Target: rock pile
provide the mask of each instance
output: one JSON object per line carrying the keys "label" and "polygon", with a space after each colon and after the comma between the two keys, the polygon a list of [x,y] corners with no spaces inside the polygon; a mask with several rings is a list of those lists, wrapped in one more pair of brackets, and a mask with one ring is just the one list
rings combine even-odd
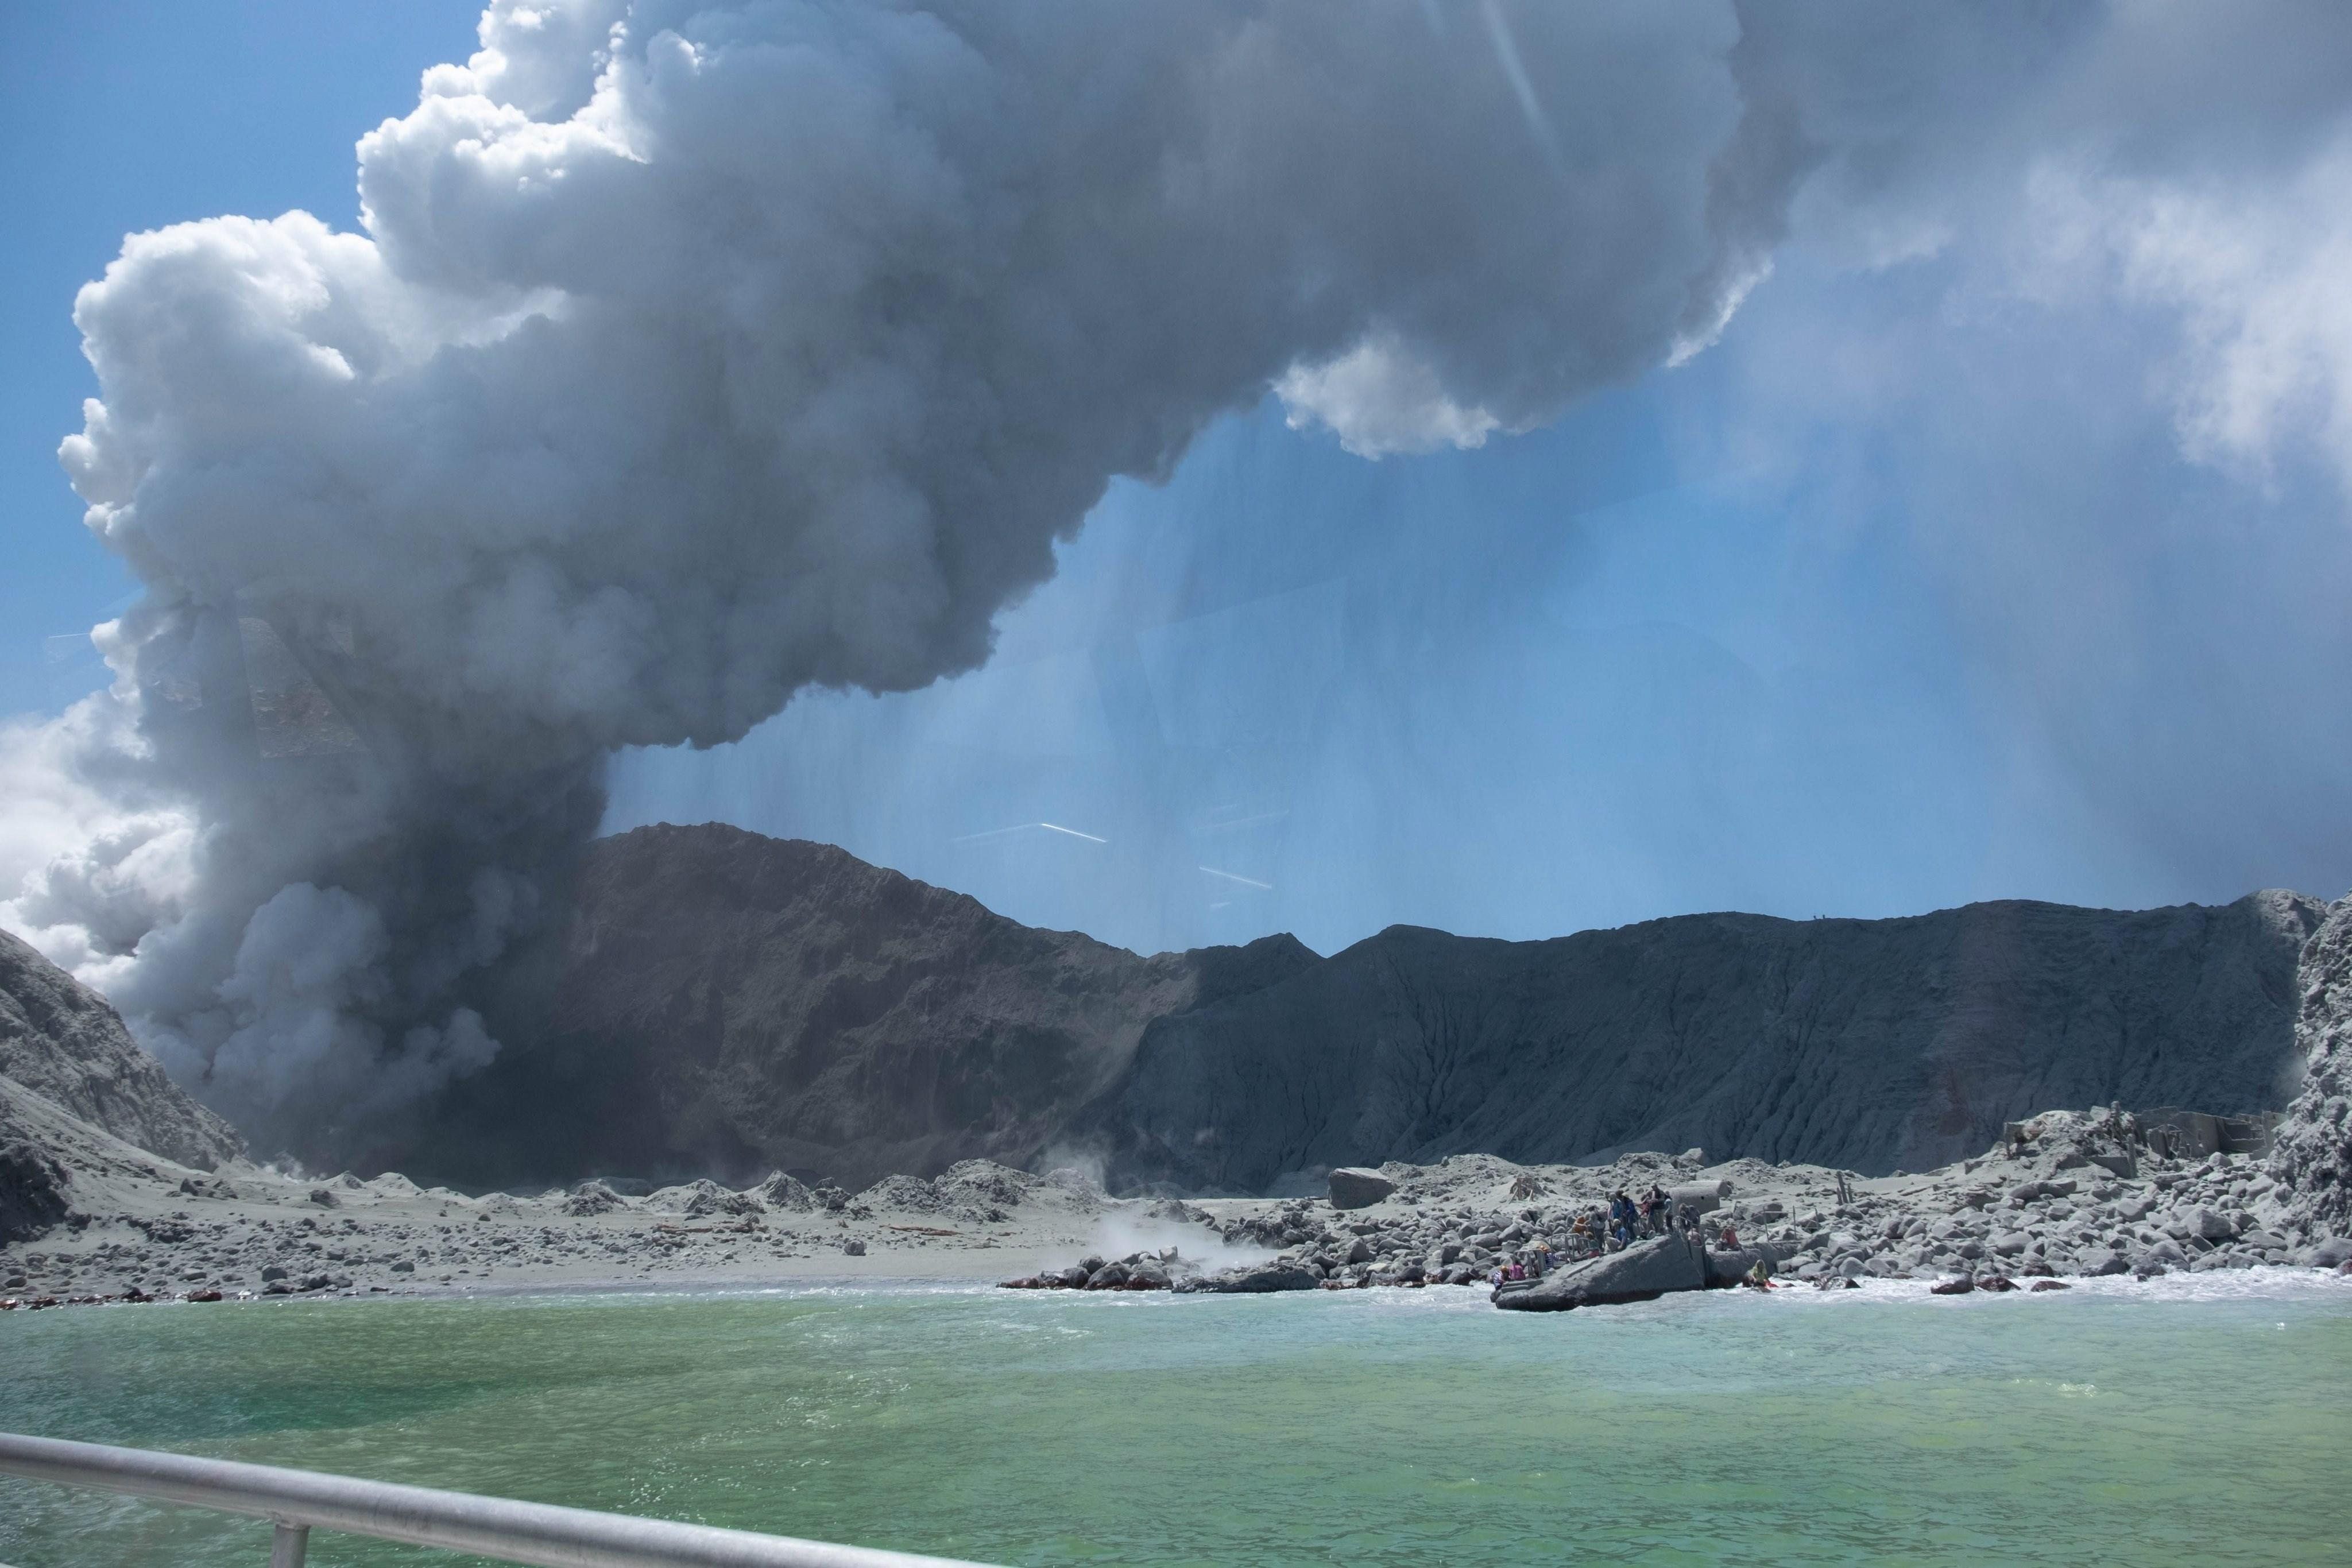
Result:
{"label": "rock pile", "polygon": [[582,1218],[609,1213],[623,1207],[625,1202],[615,1191],[605,1183],[593,1179],[580,1184],[561,1204],[562,1211],[569,1217]]}
{"label": "rock pile", "polygon": [[1161,1291],[1185,1287],[1202,1275],[1198,1265],[1181,1256],[1179,1249],[1170,1248],[1155,1252],[1136,1251],[1116,1260],[1092,1255],[1065,1269],[1003,1281],[1003,1288],[1018,1290]]}
{"label": "rock pile", "polygon": [[1920,1272],[2005,1273],[2031,1276],[2137,1274],[2320,1260],[2289,1239],[2284,1223],[2290,1196],[2253,1156],[2214,1154],[2194,1163],[2135,1155],[2116,1138],[2116,1117],[2051,1113],[2024,1124],[2025,1138],[1997,1145],[1985,1155],[1920,1177],[1853,1185],[1853,1201],[1769,1228],[1765,1239],[1786,1249],[1799,1278],[1832,1271],[1853,1276],[1907,1277]]}
{"label": "rock pile", "polygon": [[[1867,1279],[1944,1281],[1943,1293],[2008,1289],[2079,1276],[2155,1275],[2270,1265],[2352,1267],[2352,1243],[2299,1217],[2297,1195],[2255,1155],[2218,1153],[2189,1160],[2152,1154],[2121,1112],[2051,1112],[2018,1124],[1983,1155],[1925,1174],[1867,1179],[1848,1172],[1739,1160],[1706,1167],[1702,1153],[1629,1155],[1604,1167],[1525,1167],[1485,1155],[1333,1174],[1333,1200],[1224,1201],[1209,1206],[1226,1246],[1270,1251],[1266,1260],[1174,1282],[1175,1290],[1235,1291],[1489,1284],[1513,1262],[1549,1271],[1547,1278],[1499,1284],[1496,1304],[1513,1310],[1553,1310],[1735,1284],[1760,1260],[1784,1281],[1837,1286]],[[1671,1237],[1580,1261],[1598,1227],[1575,1228],[1621,1190],[1638,1197],[1655,1186],[1703,1218],[1697,1241]],[[1071,1269],[1060,1277],[1075,1285],[1093,1277]],[[1366,1176],[1387,1189],[1368,1203]]]}

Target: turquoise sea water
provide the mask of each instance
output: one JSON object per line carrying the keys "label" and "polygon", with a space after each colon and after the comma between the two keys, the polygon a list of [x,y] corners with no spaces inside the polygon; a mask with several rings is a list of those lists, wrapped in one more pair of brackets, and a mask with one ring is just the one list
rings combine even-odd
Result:
{"label": "turquoise sea water", "polygon": [[[1937,1299],[1890,1285],[1836,1295],[1722,1293],[1557,1315],[1496,1313],[1476,1291],[1376,1291],[1258,1298],[1089,1297],[905,1286],[746,1293],[134,1307],[10,1314],[0,1322],[0,1428],[138,1445],[1013,1563],[2285,1563],[2352,1562],[2352,1284],[2313,1277],[2232,1275],[2024,1296]],[[266,1526],[46,1486],[0,1480],[0,1561],[29,1568],[95,1563],[257,1565],[267,1559]],[[446,1555],[320,1534],[310,1559],[320,1564],[454,1562]]]}

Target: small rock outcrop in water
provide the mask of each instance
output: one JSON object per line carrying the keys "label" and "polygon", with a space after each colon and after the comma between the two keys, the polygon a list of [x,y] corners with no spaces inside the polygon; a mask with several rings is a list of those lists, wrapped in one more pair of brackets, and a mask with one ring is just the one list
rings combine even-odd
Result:
{"label": "small rock outcrop in water", "polygon": [[1228,1269],[1178,1284],[1179,1291],[1234,1294],[1260,1294],[1319,1289],[1324,1276],[1315,1269],[1295,1260],[1278,1259],[1267,1262]]}
{"label": "small rock outcrop in water", "polygon": [[1003,1281],[1001,1288],[1018,1290],[1066,1290],[1133,1291],[1191,1289],[1201,1275],[1198,1264],[1183,1257],[1180,1249],[1171,1248],[1156,1251],[1135,1251],[1114,1260],[1093,1255],[1064,1269]]}
{"label": "small rock outcrop in water", "polygon": [[1495,1289],[1493,1304],[1508,1311],[1559,1311],[1582,1306],[1646,1301],[1669,1293],[1704,1289],[1709,1283],[1704,1245],[1680,1234],[1670,1234],[1555,1270],[1541,1280],[1507,1282]]}
{"label": "small rock outcrop in water", "polygon": [[14,936],[0,930],[0,1077],[14,1081],[71,1115],[128,1143],[186,1166],[209,1170],[244,1153],[243,1141],[228,1124],[169,1080],[159,1062],[134,1042],[113,1007]]}
{"label": "small rock outcrop in water", "polygon": [[2352,1236],[2352,896],[2334,904],[2304,951],[2300,973],[2296,1044],[2305,1061],[2306,1077],[2276,1133],[2272,1162],[2275,1177],[2294,1192],[2289,1221],[2309,1240]]}

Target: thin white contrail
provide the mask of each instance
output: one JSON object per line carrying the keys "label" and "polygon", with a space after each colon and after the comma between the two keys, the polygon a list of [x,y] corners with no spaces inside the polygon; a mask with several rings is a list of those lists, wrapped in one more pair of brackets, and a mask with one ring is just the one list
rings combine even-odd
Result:
{"label": "thin white contrail", "polygon": [[1045,830],[1098,844],[1106,844],[1109,841],[1105,838],[1047,821],[1037,821],[955,837],[950,841],[959,843],[977,841],[1036,830]]}
{"label": "thin white contrail", "polygon": [[1517,43],[1497,0],[1485,0],[1481,10],[1499,64],[1512,88],[1528,125],[1555,171],[1565,172],[1565,161],[1555,132],[1538,99],[1524,65]]}

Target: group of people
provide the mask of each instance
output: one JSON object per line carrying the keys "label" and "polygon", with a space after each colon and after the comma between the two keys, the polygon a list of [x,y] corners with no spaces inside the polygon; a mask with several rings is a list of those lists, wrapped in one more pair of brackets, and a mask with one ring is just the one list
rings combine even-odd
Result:
{"label": "group of people", "polygon": [[1706,1237],[1699,1212],[1688,1204],[1677,1204],[1663,1188],[1654,1184],[1638,1199],[1622,1187],[1612,1196],[1606,1206],[1595,1205],[1577,1215],[1568,1229],[1564,1257],[1556,1259],[1549,1240],[1538,1239],[1527,1249],[1496,1265],[1487,1276],[1492,1283],[1542,1278],[1557,1261],[1575,1261],[1623,1249],[1640,1240],[1658,1237],[1678,1228],[1695,1241],[1735,1250],[1741,1246],[1735,1231],[1727,1224],[1717,1236]]}
{"label": "group of people", "polygon": [[1602,1244],[1593,1250],[1615,1250],[1640,1239],[1666,1235],[1679,1222],[1685,1230],[1695,1234],[1698,1227],[1698,1215],[1685,1205],[1679,1209],[1668,1193],[1654,1183],[1637,1199],[1622,1187],[1612,1197],[1604,1215],[1599,1208],[1580,1218],[1580,1226],[1593,1218],[1599,1221],[1593,1232]]}

